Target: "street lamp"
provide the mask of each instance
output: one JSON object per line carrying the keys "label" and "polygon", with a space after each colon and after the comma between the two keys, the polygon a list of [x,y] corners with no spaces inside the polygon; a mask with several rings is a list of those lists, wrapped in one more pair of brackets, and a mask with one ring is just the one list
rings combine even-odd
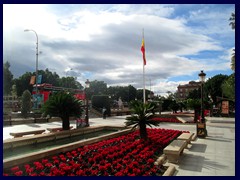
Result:
{"label": "street lamp", "polygon": [[86,93],[86,89],[90,87],[90,81],[87,79],[85,83],[85,90],[86,104],[86,116],[85,114],[86,127],[89,127],[89,121],[88,108],[89,104],[88,103],[88,98]]}
{"label": "street lamp", "polygon": [[[38,53],[39,55],[38,48],[38,36],[36,32],[36,31],[29,29],[25,29],[24,32],[30,32],[31,31],[35,33],[37,41],[36,44],[36,98],[38,95]],[[38,107],[38,100],[37,102],[37,109]]]}
{"label": "street lamp", "polygon": [[205,81],[206,74],[205,74],[202,69],[201,72],[198,74],[200,82],[201,82],[201,120],[199,121],[202,121],[198,124],[197,125],[197,135],[200,137],[206,137],[207,135],[206,124],[204,114],[204,110],[203,95],[203,85]]}

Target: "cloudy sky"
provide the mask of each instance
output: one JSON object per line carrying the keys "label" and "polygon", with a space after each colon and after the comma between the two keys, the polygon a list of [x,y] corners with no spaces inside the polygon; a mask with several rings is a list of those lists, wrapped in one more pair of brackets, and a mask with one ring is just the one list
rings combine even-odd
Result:
{"label": "cloudy sky", "polygon": [[192,80],[198,81],[198,73],[203,69],[208,78],[221,73],[229,76],[232,72],[230,68],[231,51],[235,46],[235,33],[228,24],[231,13],[235,11],[235,6],[230,4],[197,4],[190,5],[174,4],[145,4],[141,5],[125,4],[104,4],[91,5],[83,4],[65,5],[22,4],[14,5],[4,4],[3,9],[3,59],[10,62],[11,70],[16,78],[27,72],[34,72],[36,68],[36,37],[33,31],[24,32],[25,29],[31,29],[37,33],[39,42],[39,69],[54,71],[61,76],[72,76],[77,77],[78,81],[83,84],[86,79],[104,81],[110,86],[130,84],[137,88],[143,88],[142,80],[143,66],[142,52],[140,51],[143,28],[145,43],[147,64],[145,68],[146,88],[152,90],[156,94],[164,95],[168,91],[176,92],[178,84],[184,84]]}

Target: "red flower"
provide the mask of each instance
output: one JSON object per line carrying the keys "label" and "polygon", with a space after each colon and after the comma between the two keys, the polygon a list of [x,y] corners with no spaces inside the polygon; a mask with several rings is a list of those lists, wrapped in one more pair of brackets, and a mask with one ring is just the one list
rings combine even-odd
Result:
{"label": "red flower", "polygon": [[117,176],[123,176],[125,175],[121,172],[118,172],[113,175]]}
{"label": "red flower", "polygon": [[27,165],[24,165],[25,169],[26,170],[30,168],[31,166],[29,164],[25,164]]}
{"label": "red flower", "polygon": [[47,163],[46,162],[45,167],[51,168],[53,165],[52,163]]}
{"label": "red flower", "polygon": [[42,164],[44,164],[48,163],[48,159],[43,159],[42,162]]}
{"label": "red flower", "polygon": [[18,171],[14,173],[16,176],[22,176],[23,175],[23,171]]}
{"label": "red flower", "polygon": [[30,168],[30,166],[27,170],[26,168],[26,173],[31,174],[34,170],[34,168]]}
{"label": "red flower", "polygon": [[76,173],[76,175],[81,176],[85,176],[85,172],[84,171],[80,169],[80,171],[79,169]]}
{"label": "red flower", "polygon": [[41,173],[38,175],[42,176],[46,176],[47,175],[43,172],[39,172]]}
{"label": "red flower", "polygon": [[30,176],[37,176],[37,173],[32,173],[34,174],[30,174]]}
{"label": "red flower", "polygon": [[106,170],[105,166],[99,166],[99,170],[101,171],[105,171]]}
{"label": "red flower", "polygon": [[12,173],[14,173],[20,170],[18,166],[14,166],[16,167],[11,168]]}

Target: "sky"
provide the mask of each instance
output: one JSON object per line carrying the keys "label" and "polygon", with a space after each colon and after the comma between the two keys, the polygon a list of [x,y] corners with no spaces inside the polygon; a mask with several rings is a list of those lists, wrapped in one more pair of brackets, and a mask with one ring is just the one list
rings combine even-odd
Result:
{"label": "sky", "polygon": [[[233,73],[230,67],[232,50],[235,46],[235,32],[229,25],[229,19],[235,8],[235,4],[132,4],[55,4],[3,4],[3,62],[10,62],[10,69],[15,79],[27,72],[36,72],[36,48],[37,36],[39,49],[38,62],[38,69],[43,70],[47,68],[61,76],[74,76],[83,86],[86,79],[104,81],[109,86],[126,86],[131,85],[137,88],[143,88],[143,61],[141,47],[144,29],[144,35],[147,63],[144,67],[145,71],[145,87],[159,95],[166,95],[167,91],[175,92],[178,85],[187,83],[192,80],[199,81],[198,73],[203,69],[207,79],[219,74],[229,75]],[[33,31],[24,32],[25,28]]]}

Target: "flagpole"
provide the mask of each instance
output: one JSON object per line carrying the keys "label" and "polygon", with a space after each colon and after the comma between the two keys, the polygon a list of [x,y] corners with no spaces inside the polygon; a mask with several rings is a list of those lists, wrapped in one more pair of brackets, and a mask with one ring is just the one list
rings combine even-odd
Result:
{"label": "flagpole", "polygon": [[[146,103],[145,90],[145,65],[143,60],[143,103],[145,104]],[[144,28],[142,32],[143,40],[144,38]],[[144,41],[144,45],[145,47],[145,43]]]}

